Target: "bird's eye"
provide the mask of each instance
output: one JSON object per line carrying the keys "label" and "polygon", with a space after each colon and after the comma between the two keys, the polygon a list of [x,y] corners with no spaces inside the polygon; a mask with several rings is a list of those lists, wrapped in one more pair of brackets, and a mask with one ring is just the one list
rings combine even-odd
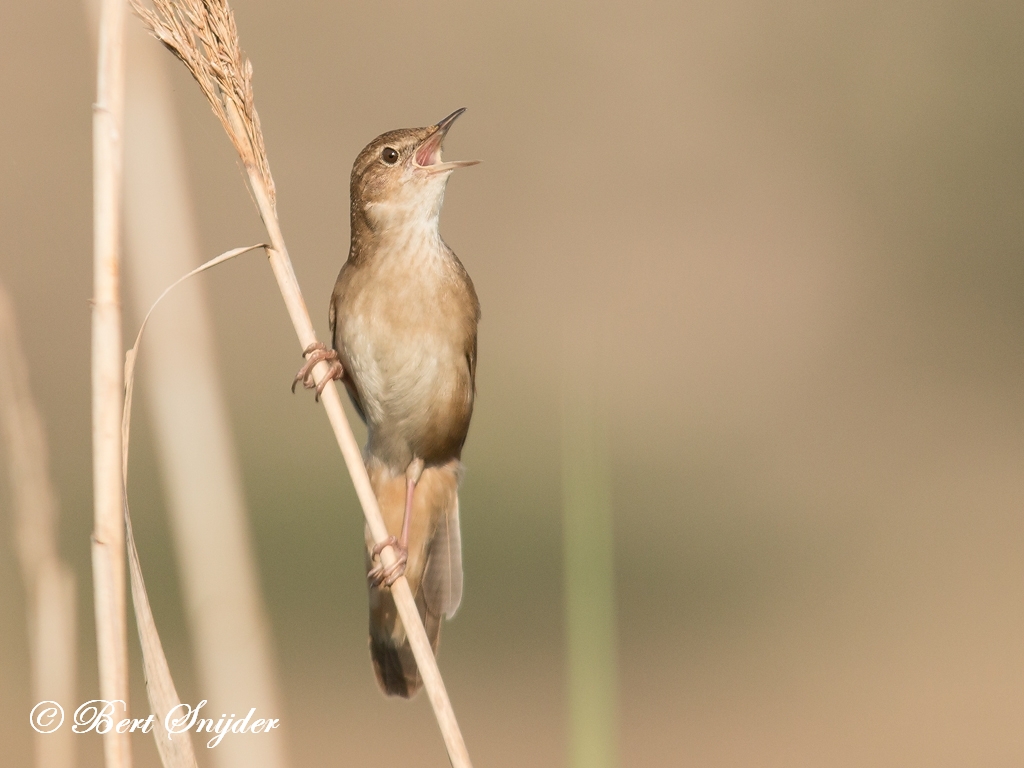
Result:
{"label": "bird's eye", "polygon": [[381,157],[384,162],[390,165],[396,164],[399,154],[393,147],[385,147],[381,153]]}

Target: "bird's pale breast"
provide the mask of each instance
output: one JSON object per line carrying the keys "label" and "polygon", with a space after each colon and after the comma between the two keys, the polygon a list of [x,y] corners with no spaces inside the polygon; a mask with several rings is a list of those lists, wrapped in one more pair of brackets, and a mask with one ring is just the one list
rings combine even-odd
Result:
{"label": "bird's pale breast", "polygon": [[380,244],[372,259],[345,265],[335,293],[335,345],[369,429],[368,451],[401,472],[415,456],[430,463],[447,461],[460,455],[472,411],[477,302],[471,281],[460,263],[439,237],[418,237],[414,236]]}

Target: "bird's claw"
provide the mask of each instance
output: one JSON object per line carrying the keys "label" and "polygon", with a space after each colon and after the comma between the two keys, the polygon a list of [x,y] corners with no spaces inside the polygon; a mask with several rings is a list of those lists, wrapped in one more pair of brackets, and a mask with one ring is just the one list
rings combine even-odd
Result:
{"label": "bird's claw", "polygon": [[[301,382],[306,389],[316,389],[315,400],[319,401],[321,394],[331,380],[340,380],[343,374],[343,368],[338,358],[337,352],[332,349],[327,349],[323,343],[318,341],[309,345],[303,352],[306,362],[295,376],[291,388],[293,394],[297,385]],[[330,369],[327,375],[318,383],[314,380],[313,370],[316,365],[323,361],[330,363]]]}
{"label": "bird's claw", "polygon": [[376,544],[371,551],[371,560],[379,559],[381,552],[389,546],[393,548],[397,557],[396,561],[391,565],[386,567],[381,562],[370,570],[367,577],[372,586],[379,587],[383,584],[388,587],[392,586],[397,579],[404,575],[405,569],[408,559],[408,549],[400,543],[395,536],[390,536],[384,542]]}

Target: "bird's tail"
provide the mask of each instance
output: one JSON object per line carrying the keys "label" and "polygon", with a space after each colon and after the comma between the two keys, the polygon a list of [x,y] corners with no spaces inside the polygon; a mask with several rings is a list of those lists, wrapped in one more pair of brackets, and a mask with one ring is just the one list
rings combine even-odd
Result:
{"label": "bird's tail", "polygon": [[[435,655],[437,651],[442,617],[452,617],[461,601],[462,585],[461,546],[457,490],[461,473],[461,463],[454,461],[444,465],[426,467],[421,474],[414,495],[408,545],[409,550],[405,573]],[[371,586],[369,590],[369,629],[371,657],[379,685],[386,694],[410,698],[423,683],[389,588]],[[406,488],[405,473],[396,474],[371,460],[368,467],[371,481],[389,533],[398,537],[403,522]],[[373,542],[366,532],[368,561]]]}

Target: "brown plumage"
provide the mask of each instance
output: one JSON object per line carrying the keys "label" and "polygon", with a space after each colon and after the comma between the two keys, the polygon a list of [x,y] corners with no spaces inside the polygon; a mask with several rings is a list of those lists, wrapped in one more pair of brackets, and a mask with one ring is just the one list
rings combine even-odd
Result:
{"label": "brown plumage", "polygon": [[[460,457],[473,409],[479,305],[469,274],[438,233],[438,217],[450,171],[471,162],[441,163],[441,142],[461,109],[433,127],[388,132],[371,142],[354,161],[351,184],[351,250],[337,280],[330,308],[331,331],[347,391],[369,430],[364,459],[387,529],[408,552],[404,570],[436,654],[442,617],[451,617],[460,604],[462,588],[461,548],[457,491],[461,472]],[[420,677],[388,586],[398,573],[372,569],[369,594],[371,656],[380,686],[388,694],[409,697],[420,688]],[[367,530],[367,563],[371,567],[373,542]]]}

